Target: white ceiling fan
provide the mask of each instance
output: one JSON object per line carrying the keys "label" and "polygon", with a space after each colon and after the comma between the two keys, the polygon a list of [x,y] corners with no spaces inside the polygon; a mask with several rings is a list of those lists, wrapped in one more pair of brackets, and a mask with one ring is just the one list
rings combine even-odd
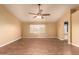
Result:
{"label": "white ceiling fan", "polygon": [[42,14],[42,11],[44,10],[40,9],[41,4],[38,4],[38,13],[34,13],[30,12],[28,13],[35,16],[32,18],[39,18],[43,19],[45,15],[46,16],[50,16],[50,14]]}

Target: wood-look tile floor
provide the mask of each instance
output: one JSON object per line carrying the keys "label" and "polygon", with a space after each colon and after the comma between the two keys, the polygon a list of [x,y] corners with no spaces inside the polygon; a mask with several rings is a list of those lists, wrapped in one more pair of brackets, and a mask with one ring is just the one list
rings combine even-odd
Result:
{"label": "wood-look tile floor", "polygon": [[69,45],[68,46],[67,41],[61,41],[57,39],[51,39],[53,38],[49,39],[42,38],[44,39],[40,38],[34,38],[36,39],[31,38],[29,39],[21,39],[17,41],[5,46],[0,48],[0,55],[73,55],[71,54],[78,55],[79,53],[79,48],[74,46]]}

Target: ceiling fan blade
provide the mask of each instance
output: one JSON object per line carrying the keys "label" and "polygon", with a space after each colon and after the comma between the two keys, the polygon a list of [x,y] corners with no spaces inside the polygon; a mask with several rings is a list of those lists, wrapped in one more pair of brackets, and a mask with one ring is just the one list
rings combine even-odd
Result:
{"label": "ceiling fan blade", "polygon": [[32,17],[34,18],[38,17],[36,16]]}
{"label": "ceiling fan blade", "polygon": [[43,16],[49,16],[51,14],[40,14]]}
{"label": "ceiling fan blade", "polygon": [[44,19],[43,15],[41,18]]}
{"label": "ceiling fan blade", "polygon": [[29,14],[36,15],[37,15],[37,14],[29,12]]}

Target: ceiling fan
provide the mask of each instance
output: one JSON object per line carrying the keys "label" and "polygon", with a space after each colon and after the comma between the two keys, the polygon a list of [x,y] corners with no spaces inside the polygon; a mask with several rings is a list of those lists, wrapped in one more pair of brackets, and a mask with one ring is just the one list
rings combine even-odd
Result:
{"label": "ceiling fan", "polygon": [[35,16],[32,18],[39,18],[43,19],[45,15],[46,16],[49,16],[51,14],[42,14],[42,11],[44,10],[40,9],[41,4],[38,4],[38,13],[34,13],[30,12],[28,13]]}

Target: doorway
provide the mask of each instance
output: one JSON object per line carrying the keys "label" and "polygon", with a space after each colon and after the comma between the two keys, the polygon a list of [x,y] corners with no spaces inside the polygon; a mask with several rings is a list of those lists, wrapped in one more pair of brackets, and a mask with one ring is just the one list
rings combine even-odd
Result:
{"label": "doorway", "polygon": [[68,22],[66,20],[64,23],[64,40],[68,40]]}

